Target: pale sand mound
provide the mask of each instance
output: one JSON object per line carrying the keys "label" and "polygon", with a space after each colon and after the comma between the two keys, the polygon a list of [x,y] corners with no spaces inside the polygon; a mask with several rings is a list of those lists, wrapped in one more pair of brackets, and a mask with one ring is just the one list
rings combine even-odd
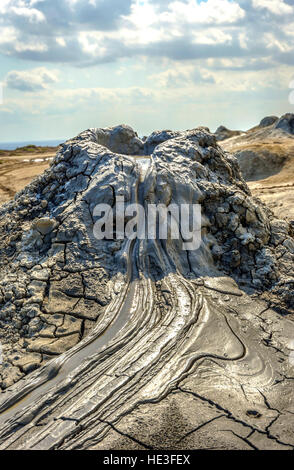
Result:
{"label": "pale sand mound", "polygon": [[227,151],[234,154],[238,160],[243,175],[254,195],[258,197],[272,209],[277,216],[294,220],[294,137],[291,129],[293,115],[289,114],[279,119],[273,117],[265,118],[261,121],[260,125],[239,136],[227,139],[221,142],[221,146]]}

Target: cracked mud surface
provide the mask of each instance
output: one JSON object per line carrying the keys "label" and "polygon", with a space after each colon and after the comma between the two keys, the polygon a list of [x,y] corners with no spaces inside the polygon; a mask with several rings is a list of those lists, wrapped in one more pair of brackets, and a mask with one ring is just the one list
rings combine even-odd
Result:
{"label": "cracked mud surface", "polygon": [[[143,155],[149,153],[150,140],[145,148],[131,129],[89,130],[64,145],[47,171],[0,210],[1,292],[0,328],[4,355],[1,371],[0,424],[0,449],[294,449],[293,406],[294,363],[291,353],[294,348],[293,299],[293,273],[294,245],[292,229],[288,223],[278,219],[259,201],[253,199],[234,158],[222,152],[211,135],[201,128],[177,135],[155,147],[149,161],[123,154]],[[202,243],[199,250],[188,252],[182,249],[182,240],[96,240],[93,234],[94,208],[100,201],[114,206],[117,195],[123,195],[128,202],[153,203],[201,203],[203,216]]]}

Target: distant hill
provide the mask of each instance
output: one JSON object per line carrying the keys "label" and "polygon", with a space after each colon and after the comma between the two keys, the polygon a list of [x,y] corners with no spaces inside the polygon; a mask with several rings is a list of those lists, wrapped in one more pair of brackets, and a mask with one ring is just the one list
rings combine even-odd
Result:
{"label": "distant hill", "polygon": [[0,150],[0,157],[19,156],[27,154],[38,154],[49,153],[53,153],[57,151],[58,147],[41,146],[31,145],[27,145],[27,146],[16,148],[18,149],[12,150]]}

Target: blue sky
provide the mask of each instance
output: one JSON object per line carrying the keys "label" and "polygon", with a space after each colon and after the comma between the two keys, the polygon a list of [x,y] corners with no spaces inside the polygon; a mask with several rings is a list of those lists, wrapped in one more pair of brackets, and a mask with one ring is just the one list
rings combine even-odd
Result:
{"label": "blue sky", "polygon": [[294,76],[294,0],[103,0],[0,0],[0,81],[3,87],[3,102],[0,106],[0,141],[37,140],[70,137],[89,127],[103,127],[124,123],[131,125],[141,136],[162,128],[183,129],[204,125],[214,130],[220,124],[233,128],[245,129],[254,125],[264,116],[270,114],[280,115],[294,110],[288,99],[290,92],[289,85]]}

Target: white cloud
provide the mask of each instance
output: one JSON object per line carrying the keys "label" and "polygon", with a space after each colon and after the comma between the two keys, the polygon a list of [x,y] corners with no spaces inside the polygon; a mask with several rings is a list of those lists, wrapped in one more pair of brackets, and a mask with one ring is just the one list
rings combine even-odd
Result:
{"label": "white cloud", "polygon": [[[228,93],[243,93],[245,101],[247,92],[257,92],[279,88],[288,89],[289,68],[282,69],[275,77],[271,71],[264,72],[245,72],[241,70],[233,74],[224,70],[213,74],[207,69],[198,67],[194,64],[183,66],[180,62],[164,71],[148,77],[150,83],[149,87],[130,86],[126,88],[120,87],[109,88],[105,87],[69,88],[52,88],[45,87],[36,91],[36,93],[26,93],[20,101],[15,97],[6,100],[7,110],[35,114],[41,114],[52,115],[65,114],[69,115],[73,112],[85,117],[91,112],[97,117],[97,105],[103,115],[110,115],[110,124],[114,124],[115,118],[113,117],[118,110],[122,120],[129,112],[134,120],[133,109],[136,117],[139,111],[149,109],[153,110],[156,105],[158,110],[167,108],[171,106],[182,106],[184,111],[186,105],[202,103],[208,105],[213,98],[226,100]],[[98,124],[92,122],[92,127]],[[209,84],[209,93],[206,91]],[[202,119],[198,124],[203,124]]]}
{"label": "white cloud", "polygon": [[266,45],[267,48],[272,49],[276,49],[280,51],[281,52],[286,52],[284,53],[291,52],[293,49],[293,42],[292,45],[289,41],[276,38],[274,34],[272,33],[265,33],[264,36],[263,40]]}
{"label": "white cloud", "polygon": [[232,41],[232,35],[219,29],[215,28],[209,28],[204,31],[196,31],[192,33],[192,38],[193,36],[192,42],[196,44],[206,44],[210,45],[217,44],[223,44]]}
{"label": "white cloud", "polygon": [[26,18],[32,23],[39,23],[47,21],[43,13],[36,9],[22,6],[13,6],[7,11],[21,17]]}
{"label": "white cloud", "polygon": [[103,42],[105,38],[104,34],[100,32],[81,32],[80,34],[79,32],[78,40],[81,46],[83,51],[87,54],[97,58],[106,55],[107,51],[106,47],[103,46]]}
{"label": "white cloud", "polygon": [[17,40],[15,43],[15,51],[20,53],[25,52],[39,52],[43,53],[47,51],[48,50],[48,46],[45,42],[29,40],[28,42]]}
{"label": "white cloud", "polygon": [[9,72],[6,77],[5,81],[5,85],[9,88],[14,89],[21,91],[28,92],[34,92],[44,90],[51,84],[58,82],[58,72],[56,71],[49,70],[44,67],[40,67],[34,69],[22,71],[14,70]]}
{"label": "white cloud", "polygon": [[214,84],[215,80],[214,76],[206,69],[202,67],[197,66],[197,63],[184,65],[181,63],[175,63],[170,67],[163,71],[158,73],[149,75],[148,78],[155,88],[167,89],[171,88],[173,89],[177,88],[186,89],[197,87],[198,88],[203,85],[207,86],[207,84]]}
{"label": "white cloud", "polygon": [[[137,2],[132,5],[131,14],[122,18],[128,23],[128,28],[123,28],[117,33],[127,45],[138,44],[150,44],[173,39],[179,39],[184,37],[190,30],[192,38],[192,43],[207,44],[223,43],[231,39],[230,35],[221,29],[211,28],[210,25],[232,24],[241,19],[245,16],[245,12],[236,2],[232,2],[228,0],[209,0],[199,3],[195,0],[189,0],[188,3],[183,1],[173,1],[168,4],[166,10],[159,13],[156,8],[156,5],[146,2],[143,3]],[[195,30],[195,27],[204,25],[210,27],[209,30]]]}
{"label": "white cloud", "polygon": [[[109,61],[144,53],[152,56],[152,48],[156,49],[156,55],[169,56],[181,54],[177,42],[186,43],[191,56],[196,45],[210,46],[230,43],[232,39],[231,28],[246,16],[246,12],[237,1],[223,0],[210,0],[198,2],[194,0],[161,1],[113,0],[2,0],[0,7],[0,22],[14,29],[18,40],[11,40],[0,49],[2,53],[28,59],[47,61],[86,63]],[[161,44],[167,45],[160,54]],[[35,42],[38,46],[32,47]]]}
{"label": "white cloud", "polygon": [[244,32],[242,32],[238,34],[239,43],[241,48],[244,49],[248,49],[248,37],[246,33]]}
{"label": "white cloud", "polygon": [[31,23],[41,23],[47,20],[46,19],[44,13],[34,7],[33,5],[41,2],[32,0],[28,2],[24,0],[1,0],[0,11],[0,15],[7,15],[11,16],[22,17],[22,19],[27,19]]}
{"label": "white cloud", "polygon": [[248,71],[260,71],[274,67],[273,61],[267,58],[249,58],[227,58],[211,59],[207,59],[206,65],[209,69],[213,70],[218,73],[219,70],[241,71],[246,73]]}
{"label": "white cloud", "polygon": [[173,24],[180,22],[187,24],[217,24],[234,23],[245,16],[245,11],[241,8],[237,2],[226,0],[218,1],[220,0],[212,0],[202,1],[199,3],[195,0],[189,0],[187,3],[182,1],[175,1],[170,4],[167,12],[162,13],[161,19]]}
{"label": "white cloud", "polygon": [[286,25],[285,24],[284,30],[287,35],[294,36],[294,22],[292,22],[290,23]]}
{"label": "white cloud", "polygon": [[294,12],[293,7],[288,4],[287,4],[282,0],[252,0],[253,7],[259,9],[266,9],[272,13],[276,15],[285,15],[290,14]]}
{"label": "white cloud", "polygon": [[13,27],[9,26],[5,27],[4,25],[4,27],[0,27],[0,44],[12,43],[12,42],[16,41],[17,36],[17,32]]}
{"label": "white cloud", "polygon": [[149,60],[164,60],[168,59],[185,61],[197,59],[201,61],[207,58],[247,58],[248,64],[253,57],[264,64],[265,59],[274,60],[278,63],[294,63],[294,37],[292,29],[294,22],[294,8],[282,0],[143,0],[0,0],[0,54],[38,62],[61,63],[69,63],[80,66],[89,66],[97,64],[114,62],[121,59],[145,57]]}
{"label": "white cloud", "polygon": [[58,45],[59,44],[62,47],[66,47],[66,41],[64,37],[56,37],[56,41]]}

